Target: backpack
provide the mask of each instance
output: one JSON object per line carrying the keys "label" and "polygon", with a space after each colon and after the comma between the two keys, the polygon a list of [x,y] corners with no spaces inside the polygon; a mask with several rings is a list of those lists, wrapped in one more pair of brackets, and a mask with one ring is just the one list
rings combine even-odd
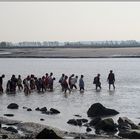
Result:
{"label": "backpack", "polygon": [[94,77],[93,84],[96,84],[97,82],[97,77]]}

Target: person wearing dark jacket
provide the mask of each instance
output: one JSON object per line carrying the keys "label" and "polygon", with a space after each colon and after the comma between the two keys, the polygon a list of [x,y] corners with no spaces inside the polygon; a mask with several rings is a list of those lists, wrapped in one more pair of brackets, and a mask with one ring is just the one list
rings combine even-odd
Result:
{"label": "person wearing dark jacket", "polygon": [[94,79],[93,84],[95,84],[96,88],[97,91],[98,87],[101,89],[100,74],[97,74],[96,78],[95,76]]}
{"label": "person wearing dark jacket", "polygon": [[115,76],[112,70],[110,70],[110,72],[108,76],[107,80],[109,84],[109,91],[111,87],[111,86],[112,84],[115,91],[115,85],[114,84],[115,80]]}

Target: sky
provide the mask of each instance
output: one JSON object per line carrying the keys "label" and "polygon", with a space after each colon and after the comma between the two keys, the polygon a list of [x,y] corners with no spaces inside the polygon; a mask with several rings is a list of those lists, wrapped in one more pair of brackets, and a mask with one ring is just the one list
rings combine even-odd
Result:
{"label": "sky", "polygon": [[140,40],[140,2],[0,2],[0,41],[10,41],[14,42],[25,41],[88,41],[111,40]]}

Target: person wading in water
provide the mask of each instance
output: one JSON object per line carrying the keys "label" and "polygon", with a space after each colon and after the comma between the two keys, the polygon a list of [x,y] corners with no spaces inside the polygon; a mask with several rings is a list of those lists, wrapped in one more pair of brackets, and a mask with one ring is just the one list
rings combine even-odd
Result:
{"label": "person wading in water", "polygon": [[115,91],[115,85],[114,84],[115,80],[115,76],[112,70],[110,70],[110,72],[108,76],[107,80],[109,84],[109,91],[111,87],[111,85],[112,85]]}

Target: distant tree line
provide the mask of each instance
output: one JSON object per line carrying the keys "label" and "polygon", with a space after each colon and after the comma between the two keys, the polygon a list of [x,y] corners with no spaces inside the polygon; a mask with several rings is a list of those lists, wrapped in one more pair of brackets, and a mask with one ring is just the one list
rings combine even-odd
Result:
{"label": "distant tree line", "polygon": [[96,48],[97,47],[102,47],[100,48],[107,47],[140,47],[140,42],[139,42],[135,40],[128,40],[124,41],[83,41],[79,42],[81,41],[75,42],[63,42],[53,41],[49,42],[51,41],[37,42],[26,42],[28,41],[15,43],[2,41],[0,43],[0,48],[5,48],[22,47],[61,47],[63,48],[68,47],[77,48],[92,47]]}

